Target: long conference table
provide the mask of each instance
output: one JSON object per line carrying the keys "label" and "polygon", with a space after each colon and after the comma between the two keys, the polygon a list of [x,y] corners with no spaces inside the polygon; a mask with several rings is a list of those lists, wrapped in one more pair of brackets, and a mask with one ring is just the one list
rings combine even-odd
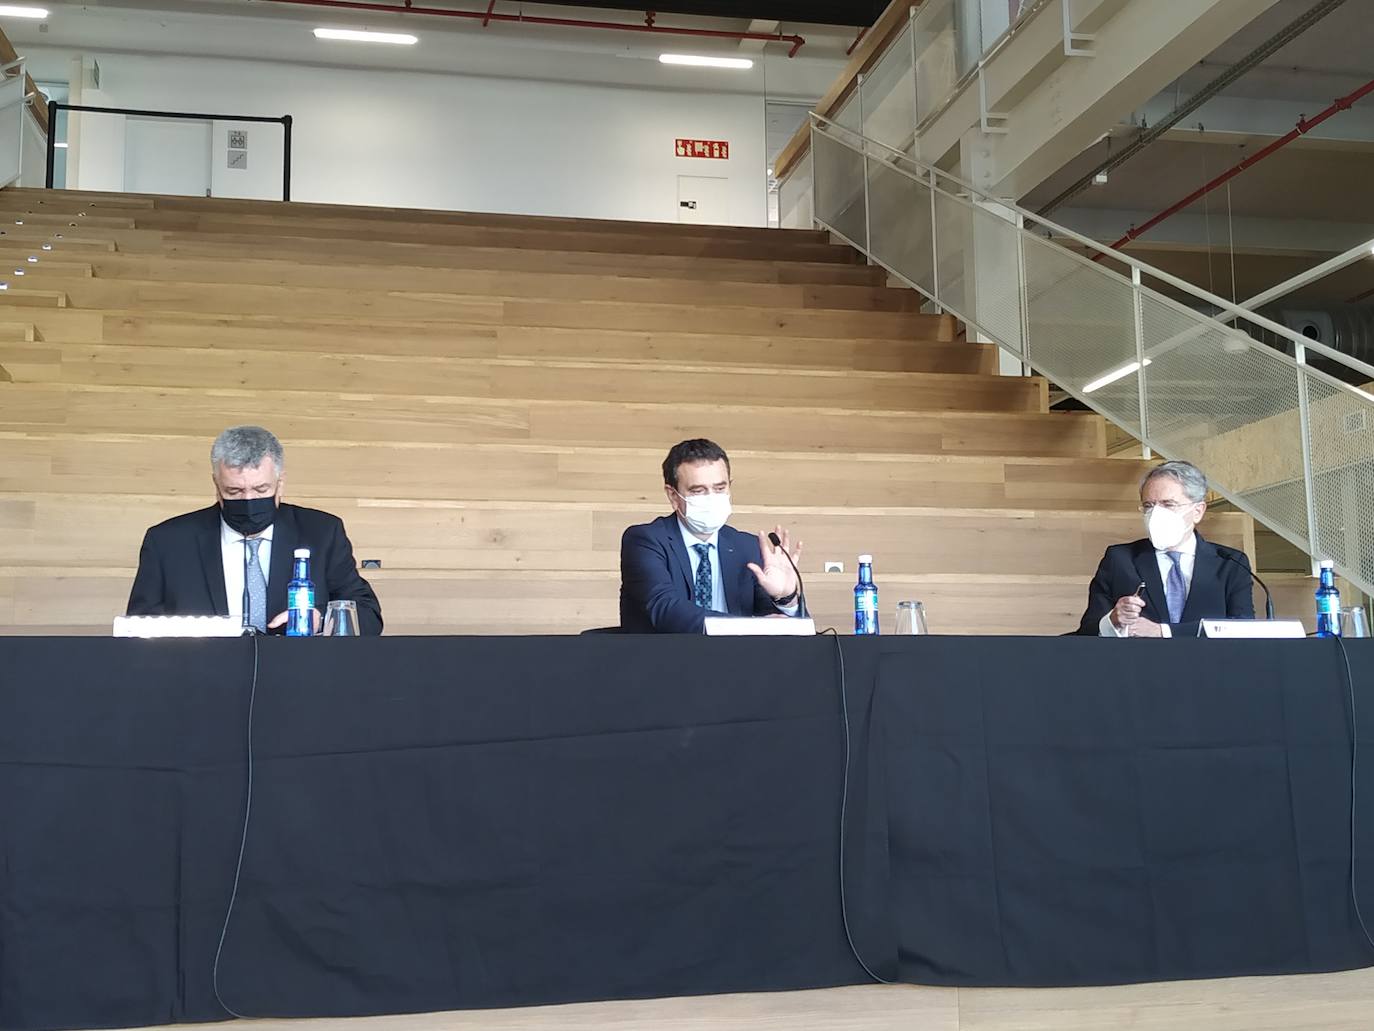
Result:
{"label": "long conference table", "polygon": [[[1374,925],[1374,644],[1346,641],[1358,723],[1340,647],[1334,640],[1142,642],[1024,638],[714,639],[591,635],[579,638],[148,641],[0,637],[0,1028],[135,1026],[250,1016],[337,1016],[817,987],[885,980],[944,985],[1073,985],[1335,970],[1374,964],[1353,900]],[[1351,726],[1369,750],[1357,777],[1355,897],[1352,893]],[[251,701],[252,808],[244,837]],[[214,971],[243,841],[236,900]]]}

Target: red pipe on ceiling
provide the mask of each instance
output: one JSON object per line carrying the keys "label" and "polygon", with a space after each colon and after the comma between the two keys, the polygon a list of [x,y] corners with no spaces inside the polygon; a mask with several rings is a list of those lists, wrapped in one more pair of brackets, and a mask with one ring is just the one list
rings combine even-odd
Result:
{"label": "red pipe on ceiling", "polygon": [[408,0],[402,6],[358,0],[264,0],[270,3],[395,14],[411,14],[481,20],[485,26],[491,22],[520,23],[558,27],[646,33],[737,40],[791,43],[788,58],[794,57],[805,43],[803,36],[783,33],[772,34],[658,26],[654,24],[637,24],[551,17],[495,13],[493,1],[485,12],[415,6]]}
{"label": "red pipe on ceiling", "polygon": [[1111,245],[1111,249],[1119,249],[1135,240],[1143,234],[1189,206],[1196,201],[1293,142],[1338,113],[1347,110],[1364,97],[1374,92],[1374,79],[1350,94],[1338,99],[1312,119],[1302,119],[1289,133],[1261,149],[1213,179],[1183,199],[1156,215],[1140,226],[1131,228],[1123,237]]}

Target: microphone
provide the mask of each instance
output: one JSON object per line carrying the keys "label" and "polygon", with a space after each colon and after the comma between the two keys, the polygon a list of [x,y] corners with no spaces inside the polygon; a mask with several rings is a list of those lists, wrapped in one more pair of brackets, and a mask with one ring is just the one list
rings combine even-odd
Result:
{"label": "microphone", "polygon": [[798,589],[799,615],[803,617],[810,616],[805,601],[804,584],[802,576],[796,564],[786,550],[782,548],[779,536],[774,532],[769,531],[768,540],[783,553],[792,567],[797,578]]}
{"label": "microphone", "polygon": [[1275,611],[1271,592],[1265,583],[1251,568],[1248,563],[1242,562],[1234,556],[1234,552],[1229,549],[1218,548],[1218,554],[1244,569],[1251,579],[1263,589],[1265,596],[1266,620],[1275,620]]}

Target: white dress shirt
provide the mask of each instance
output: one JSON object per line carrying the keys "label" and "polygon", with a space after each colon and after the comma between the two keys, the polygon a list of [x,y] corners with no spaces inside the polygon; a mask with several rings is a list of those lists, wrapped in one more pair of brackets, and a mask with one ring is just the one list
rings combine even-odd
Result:
{"label": "white dress shirt", "polygon": [[[221,550],[228,614],[235,619],[242,620],[243,606],[245,553],[244,536],[230,528],[221,518]],[[258,558],[265,580],[270,580],[273,526],[269,525],[260,535],[262,541],[258,550]],[[270,620],[278,613],[266,612],[264,618]]]}
{"label": "white dress shirt", "polygon": [[[711,610],[724,614],[728,614],[719,556],[718,531],[704,541],[693,534],[679,518],[678,523],[689,558],[693,588],[695,589],[696,578],[700,563],[700,558],[695,545],[704,544],[709,546],[709,560],[711,564],[712,586]],[[800,609],[800,599],[792,605],[784,607],[773,602],[779,612],[789,616],[796,616]]]}
{"label": "white dress shirt", "polygon": [[[1172,550],[1180,554],[1179,567],[1185,584],[1185,602],[1191,587],[1195,564],[1197,540],[1196,533],[1190,533],[1182,543]],[[1116,627],[1109,612],[1101,621],[1099,629],[1100,636],[1124,638],[1128,636],[1128,630]],[[1169,550],[1156,549],[1156,558],[1162,583],[1167,584],[1168,578],[1173,566],[1173,561],[1169,556]],[[1171,627],[1166,623],[1161,624],[1162,637],[1171,637]],[[1157,607],[1162,607],[1167,611],[1167,598],[1154,599]]]}

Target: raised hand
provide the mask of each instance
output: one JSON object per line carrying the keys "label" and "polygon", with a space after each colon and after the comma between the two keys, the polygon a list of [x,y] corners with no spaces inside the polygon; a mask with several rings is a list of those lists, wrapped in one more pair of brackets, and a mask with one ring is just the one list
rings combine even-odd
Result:
{"label": "raised hand", "polygon": [[768,532],[759,533],[758,538],[763,561],[762,566],[751,562],[747,567],[760,585],[774,601],[784,601],[794,598],[798,589],[797,575],[787,558],[790,554],[793,563],[799,563],[803,543],[798,541],[793,545],[788,531],[779,525],[772,531],[778,536],[781,547],[775,547],[769,539]]}

